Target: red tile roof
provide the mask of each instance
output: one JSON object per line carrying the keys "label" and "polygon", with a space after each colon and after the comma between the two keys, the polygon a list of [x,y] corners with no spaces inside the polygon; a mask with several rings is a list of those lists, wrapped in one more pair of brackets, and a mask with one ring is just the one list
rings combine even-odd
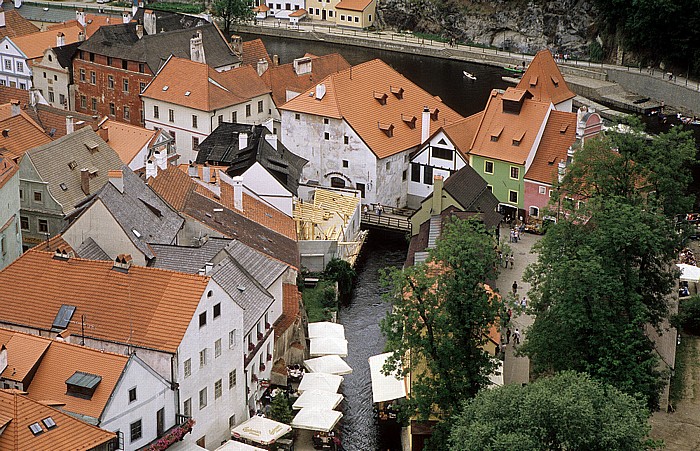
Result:
{"label": "red tile roof", "polygon": [[150,130],[142,127],[113,120],[108,120],[100,126],[107,131],[107,137],[106,141],[110,147],[112,147],[126,165],[130,164],[139,152],[159,133],[158,130]]}
{"label": "red tile roof", "polygon": [[19,166],[15,164],[10,155],[5,156],[0,153],[0,189],[17,173]]}
{"label": "red tile roof", "polygon": [[556,179],[558,172],[558,163],[562,160],[566,161],[569,147],[573,144],[576,138],[576,114],[572,113],[553,110],[550,115],[535,156],[530,167],[525,175],[526,179],[532,180],[543,183],[552,184]]}
{"label": "red tile roof", "polygon": [[442,129],[452,142],[463,157],[468,161],[468,153],[483,116],[484,112],[482,111],[466,118],[457,121],[449,125],[443,127]]}
{"label": "red tile roof", "polygon": [[518,89],[529,91],[535,100],[544,102],[550,101],[555,105],[559,103],[575,97],[574,93],[570,91],[549,50],[542,50],[536,54],[517,86]]}
{"label": "red tile roof", "polygon": [[335,9],[339,9],[357,11],[364,11],[368,6],[372,4],[375,0],[342,0],[336,5]]}
{"label": "red tile roof", "polygon": [[64,34],[64,43],[67,44],[78,42],[78,35],[83,29],[75,20],[75,23],[58,24],[52,29],[23,36],[13,39],[14,44],[25,54],[28,60],[32,60],[38,58],[42,58],[45,50],[51,48],[56,47],[57,41],[57,34],[60,32]]}
{"label": "red tile roof", "polygon": [[18,11],[14,10],[4,11],[5,21],[5,26],[0,28],[0,39],[7,37],[13,38],[33,33],[40,31],[39,27],[35,25],[27,19],[20,15]]}
{"label": "red tile roof", "polygon": [[8,362],[7,366],[0,376],[4,379],[20,382],[24,382],[28,375],[34,370],[51,343],[51,340],[28,334],[21,333],[5,329],[0,329],[0,344],[5,346],[7,349]]}
{"label": "red tile roof", "polygon": [[[244,41],[242,44],[243,48],[242,57],[242,65],[250,65],[257,70],[257,62],[262,59],[266,59],[270,67],[273,63],[262,40],[258,38],[250,41]],[[260,7],[265,6],[263,3]]]}
{"label": "red tile roof", "polygon": [[18,115],[9,117],[0,121],[0,128],[3,132],[0,136],[0,149],[5,148],[8,152],[6,155],[16,160],[23,156],[28,150],[44,144],[50,143],[52,140],[37,123],[33,120],[23,111]]}
{"label": "red tile roof", "polygon": [[357,133],[375,155],[381,159],[420,145],[422,136],[420,126],[412,128],[403,121],[402,117],[413,116],[420,118],[425,105],[438,116],[430,121],[430,135],[440,127],[462,119],[460,115],[443,103],[439,98],[432,95],[412,82],[378,58],[329,76],[316,86],[325,88],[325,94],[321,96],[323,89],[310,89],[286,103],[279,109],[345,120]]}

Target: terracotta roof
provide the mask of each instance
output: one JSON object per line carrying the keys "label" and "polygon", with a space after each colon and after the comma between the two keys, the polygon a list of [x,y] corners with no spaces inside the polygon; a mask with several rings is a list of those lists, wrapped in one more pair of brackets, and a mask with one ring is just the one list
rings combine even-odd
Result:
{"label": "terracotta roof", "polygon": [[335,9],[339,9],[357,11],[363,11],[371,4],[376,0],[342,0],[336,5]]}
{"label": "terracotta roof", "polygon": [[108,120],[102,124],[101,128],[106,129],[108,133],[107,143],[118,154],[120,158],[126,165],[130,164],[136,155],[159,133],[158,130],[150,130],[142,127],[113,120]]}
{"label": "terracotta roof", "polygon": [[469,150],[482,118],[484,112],[482,111],[466,118],[457,121],[441,128],[450,139],[462,156],[466,159],[468,159]]}
{"label": "terracotta roof", "polygon": [[[90,425],[58,410],[47,406],[28,398],[18,391],[14,390],[0,390],[0,418],[6,427],[0,437],[0,450],[41,450],[64,451],[86,451],[106,444],[116,439],[116,434]],[[42,429],[42,433],[35,436],[28,427],[37,422]],[[50,417],[57,425],[48,431],[42,420]]]}
{"label": "terracotta roof", "polygon": [[526,180],[527,179],[549,184],[552,184],[558,173],[558,163],[562,160],[566,161],[569,147],[573,144],[576,138],[576,113],[565,112],[553,110],[550,115],[535,156],[530,167],[525,175]]}
{"label": "terracotta roof", "polygon": [[311,59],[311,72],[297,75],[294,68],[294,63],[283,64],[276,67],[270,67],[261,77],[266,84],[272,91],[273,100],[277,106],[283,105],[287,100],[288,91],[294,93],[301,93],[312,87],[330,75],[349,68],[350,64],[339,54],[334,53],[323,56],[304,55]]}
{"label": "terracotta roof", "polygon": [[540,101],[550,101],[556,105],[559,103],[575,97],[574,93],[570,91],[549,50],[542,50],[536,54],[517,86],[517,88],[528,91],[532,94],[534,99]]}
{"label": "terracotta roof", "polygon": [[40,31],[39,27],[35,25],[27,19],[22,16],[15,10],[9,10],[4,12],[5,20],[5,26],[0,28],[0,39],[7,37],[13,38],[33,33]]}
{"label": "terracotta roof", "polygon": [[60,233],[37,245],[31,249],[49,252],[54,252],[60,250],[66,253],[75,255],[76,253],[74,249],[65,241]]}
{"label": "terracotta roof", "polygon": [[18,382],[24,382],[26,377],[34,370],[51,343],[50,340],[33,335],[21,333],[5,329],[0,329],[0,344],[6,346],[8,359],[7,366],[0,376],[4,379],[7,379]]}
{"label": "terracotta roof", "polygon": [[38,58],[42,58],[45,50],[56,46],[56,42],[57,33],[62,32],[64,35],[64,40],[65,44],[73,43],[78,41],[78,34],[82,31],[82,27],[76,22],[74,23],[66,23],[64,26],[45,31],[19,37],[13,39],[14,44],[26,55],[28,60]]}
{"label": "terracotta roof", "polygon": [[30,99],[29,94],[31,93],[27,90],[5,86],[0,86],[0,104],[9,104],[13,100],[19,100],[22,108],[26,108],[26,107]]}
{"label": "terracotta roof", "polygon": [[[92,327],[86,330],[86,336],[160,350],[171,353],[176,351],[193,316],[208,282],[208,277],[132,265],[127,272],[114,270],[112,261],[96,261],[72,258],[66,261],[53,258],[55,254],[32,249],[24,254],[0,273],[0,286],[12,286],[16,288],[11,291],[0,291],[0,308],[3,312],[2,321],[9,323],[47,330],[51,329],[56,315],[62,305],[68,303],[76,307],[75,319],[85,315]],[[71,334],[81,334],[81,325],[79,321],[71,321],[66,328]]]}
{"label": "terracotta roof", "polygon": [[[250,65],[257,69],[257,62],[262,59],[265,59],[271,67],[273,63],[262,40],[258,38],[250,41],[244,41],[242,44],[242,65]],[[259,7],[262,8],[263,6],[267,7],[264,3]]]}
{"label": "terracotta roof", "polygon": [[[108,25],[121,24],[122,22],[120,17],[86,13],[85,16],[85,27],[86,36],[89,37],[102,26]],[[63,26],[77,25],[80,26],[79,22],[75,19],[64,22],[50,25],[45,29],[50,30],[54,30],[59,29]]]}
{"label": "terracotta roof", "polygon": [[0,121],[0,128],[3,132],[0,136],[0,148],[4,148],[8,151],[7,155],[16,160],[23,156],[26,152],[38,146],[50,143],[53,140],[23,111],[18,115],[9,117]]}
{"label": "terracotta roof", "polygon": [[[510,91],[514,88],[509,88],[505,94],[500,94],[495,90],[491,93],[478,130],[470,149],[470,153],[479,156],[496,159],[522,165],[525,161],[534,143],[539,130],[546,118],[551,106],[550,102],[539,102],[525,97],[522,101],[519,113],[504,112],[504,96],[513,97]],[[514,141],[520,143],[515,146]]]}
{"label": "terracotta roof", "polygon": [[[218,72],[207,65],[182,58],[171,57],[148,86],[142,96],[148,98],[203,111],[212,111],[216,109],[240,104],[270,92],[270,91],[251,66],[243,66],[222,72]],[[188,73],[187,77],[181,76]]]}
{"label": "terracotta roof", "polygon": [[66,123],[66,116],[73,116],[74,131],[85,127],[89,126],[96,128],[99,117],[53,107],[49,105],[37,104],[37,105],[23,109],[36,123],[40,125],[47,134],[55,139],[65,136],[67,134]]}
{"label": "terracotta roof", "polygon": [[270,8],[264,3],[254,8],[253,9],[254,12],[265,12],[270,11]]}
{"label": "terracotta roof", "polygon": [[300,10],[296,10],[290,14],[289,13],[289,17],[304,17],[307,13],[308,12],[304,9],[298,9]]}
{"label": "terracotta roof", "polygon": [[292,325],[296,322],[299,317],[300,311],[300,306],[301,294],[295,284],[287,284],[286,282],[283,286],[283,310],[282,314],[278,320],[274,325],[275,337],[277,339]]}
{"label": "terracotta roof", "polygon": [[9,155],[5,156],[0,153],[0,190],[17,172],[19,167],[12,159]]}
{"label": "terracotta roof", "polygon": [[[420,145],[421,141],[421,127],[410,128],[401,118],[407,115],[420,117],[425,106],[437,114],[437,119],[431,119],[430,124],[431,134],[440,127],[462,119],[460,115],[436,98],[403,76],[381,60],[376,59],[329,76],[313,90],[309,90],[286,103],[279,109],[345,120],[357,133],[375,155],[381,159]],[[387,130],[393,126],[392,133],[381,129],[383,124]],[[325,95],[319,96],[323,91],[319,86],[325,86]]]}

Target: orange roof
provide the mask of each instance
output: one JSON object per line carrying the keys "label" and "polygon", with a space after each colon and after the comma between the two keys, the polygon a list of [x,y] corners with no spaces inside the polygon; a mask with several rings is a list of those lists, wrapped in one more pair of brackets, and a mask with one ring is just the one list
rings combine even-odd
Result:
{"label": "orange roof", "polygon": [[527,90],[532,94],[534,99],[540,101],[550,101],[556,105],[559,103],[575,97],[574,93],[570,91],[549,50],[542,50],[536,54],[517,86],[518,89]]}
{"label": "orange roof", "polygon": [[75,250],[63,239],[62,234],[59,233],[48,240],[36,245],[31,249],[50,252],[54,252],[59,249],[64,252],[75,255]]}
{"label": "orange roof", "polygon": [[107,142],[109,146],[113,148],[120,158],[126,165],[130,164],[139,151],[145,147],[158,134],[158,130],[151,130],[138,126],[112,120],[109,120],[102,124],[101,128],[108,130]]}
{"label": "orange roof", "polygon": [[376,0],[342,0],[336,5],[335,9],[339,9],[357,11],[363,11],[371,4]]}
{"label": "orange roof", "polygon": [[289,13],[289,17],[304,17],[307,13],[308,12],[304,9],[298,9],[300,10],[296,10],[290,14]]}
{"label": "orange roof", "polygon": [[460,153],[466,158],[477,130],[483,116],[483,111],[455,122],[442,128],[444,132],[450,139]]}
{"label": "orange roof", "polygon": [[22,16],[15,10],[10,10],[4,12],[5,20],[5,26],[0,28],[0,39],[7,37],[13,38],[40,31],[39,27],[38,27]]}
{"label": "orange roof", "polygon": [[9,117],[0,121],[0,128],[3,132],[0,136],[0,148],[5,148],[8,152],[8,156],[14,159],[18,159],[29,150],[35,147],[45,144],[50,143],[52,140],[44,131],[41,127],[36,124],[23,110],[19,115]]}
{"label": "orange roof", "polygon": [[[504,97],[518,96],[519,93],[508,93],[515,88],[508,88],[505,94],[499,94],[495,89],[491,93],[478,130],[470,149],[470,153],[476,155],[488,158],[492,158],[517,164],[524,164],[533,145],[536,137],[550,109],[550,102],[539,102],[524,97],[519,114],[504,112]],[[518,145],[513,144],[518,141]]]}
{"label": "orange roof", "polygon": [[[208,282],[208,277],[132,265],[128,272],[113,270],[111,261],[95,261],[73,258],[66,261],[53,258],[53,253],[31,250],[24,254],[0,273],[0,286],[13,286],[13,290],[0,291],[0,308],[3,312],[2,321],[45,330],[51,329],[55,317],[61,306],[68,303],[76,307],[75,319],[85,315],[92,327],[86,330],[87,336],[161,350],[172,353],[176,352]],[[72,321],[66,329],[73,334],[80,334],[81,326],[80,321]]]}
{"label": "orange roof", "polygon": [[526,180],[527,179],[549,184],[553,183],[558,173],[558,163],[562,160],[566,161],[569,147],[573,144],[576,138],[576,114],[574,113],[552,110],[550,115],[535,156],[530,167],[525,175]]}
{"label": "orange roof", "polygon": [[[243,103],[253,98],[270,92],[269,88],[262,82],[255,69],[248,65],[222,72],[218,72],[208,65],[181,58],[171,57],[161,69],[141,96],[203,111],[212,111],[216,109]],[[188,74],[187,78],[181,75]]]}
{"label": "orange roof", "polygon": [[52,341],[36,336],[17,332],[5,329],[0,329],[0,344],[4,345],[7,349],[8,365],[2,373],[0,377],[22,383],[25,379],[35,368]]}
{"label": "orange roof", "polygon": [[73,23],[67,23],[63,26],[42,32],[39,32],[15,38],[11,41],[25,54],[28,60],[42,58],[45,50],[51,48],[56,47],[57,42],[56,40],[58,31],[65,35],[64,40],[65,44],[70,44],[78,41],[79,32],[83,31],[81,26],[77,22]]}
{"label": "orange roof", "polygon": [[270,8],[264,3],[262,3],[262,4],[254,8],[253,9],[254,12],[265,12],[270,11]]}
{"label": "orange roof", "polygon": [[[104,15],[91,14],[87,13],[85,16],[85,27],[86,37],[88,38],[94,34],[94,32],[102,26],[108,25],[121,24],[122,22],[120,18],[112,17]],[[65,26],[76,25],[80,26],[79,22],[75,19],[47,26],[46,30],[58,30]]]}
{"label": "orange roof", "polygon": [[[106,444],[116,439],[116,434],[88,424],[60,411],[25,397],[23,393],[16,390],[0,390],[0,421],[7,426],[0,436],[0,450],[41,450],[64,451],[86,451]],[[42,429],[41,433],[35,436],[28,427],[37,422]],[[50,417],[55,422],[56,426],[49,429],[43,424],[42,420]]]}
{"label": "orange roof", "polygon": [[17,173],[19,167],[14,162],[9,155],[5,156],[0,153],[0,189]]}
{"label": "orange roof", "polygon": [[[298,96],[283,105],[280,109],[345,120],[358,134],[375,155],[381,159],[415,147],[421,144],[421,133],[420,126],[412,128],[402,120],[402,116],[415,116],[420,118],[425,105],[437,113],[437,119],[433,118],[430,122],[431,134],[440,127],[462,119],[460,115],[436,98],[412,82],[378,58],[329,76],[313,89]],[[319,86],[325,86],[325,93],[322,97],[317,95]]]}
{"label": "orange roof", "polygon": [[[250,65],[257,69],[257,62],[262,59],[266,60],[271,67],[273,61],[271,60],[264,44],[260,38],[249,41],[244,41],[242,44],[242,65]],[[260,7],[265,6],[263,3]]]}

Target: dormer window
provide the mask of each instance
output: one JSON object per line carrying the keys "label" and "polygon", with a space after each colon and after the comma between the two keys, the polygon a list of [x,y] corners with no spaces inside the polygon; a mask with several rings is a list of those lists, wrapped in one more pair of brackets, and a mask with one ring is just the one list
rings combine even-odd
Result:
{"label": "dormer window", "polygon": [[430,117],[432,121],[436,121],[438,120],[439,110],[438,108],[435,108],[430,110]]}
{"label": "dormer window", "polygon": [[555,87],[558,87],[559,83],[559,81],[557,77],[555,76],[551,76],[551,79]]}
{"label": "dormer window", "polygon": [[521,131],[521,132],[515,134],[514,138],[513,136],[512,145],[515,146],[519,146],[524,137],[525,133],[525,131]]}
{"label": "dormer window", "polygon": [[97,375],[82,372],[78,371],[73,374],[66,382],[67,389],[66,394],[83,399],[91,399],[98,385],[100,384],[102,377]]}
{"label": "dormer window", "polygon": [[561,134],[565,134],[567,132],[569,125],[570,124],[563,124],[561,128],[560,127],[560,132]]}
{"label": "dormer window", "polygon": [[387,97],[388,97],[386,93],[374,92],[373,91],[373,95],[376,100],[382,105],[386,105],[387,101]]}
{"label": "dormer window", "polygon": [[490,140],[493,142],[497,142],[501,135],[503,131],[504,126],[501,126],[491,132]]}
{"label": "dormer window", "polygon": [[402,99],[403,97],[404,89],[400,87],[395,87],[391,86],[390,89],[391,93],[394,94],[397,99]]}
{"label": "dormer window", "polygon": [[386,135],[388,137],[392,137],[393,135],[393,131],[394,127],[393,124],[386,124],[378,123],[378,128],[383,131]]}
{"label": "dormer window", "polygon": [[402,120],[409,128],[414,129],[416,128],[416,123],[417,119],[416,116],[411,116],[402,114],[401,117]]}
{"label": "dormer window", "polygon": [[531,87],[535,87],[537,85],[538,77],[536,76],[532,76],[529,83]]}

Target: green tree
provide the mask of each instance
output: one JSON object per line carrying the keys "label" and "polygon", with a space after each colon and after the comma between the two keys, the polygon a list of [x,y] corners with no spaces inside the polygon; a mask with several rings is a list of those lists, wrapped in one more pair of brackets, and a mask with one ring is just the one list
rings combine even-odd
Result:
{"label": "green tree", "polygon": [[483,390],[473,399],[464,403],[462,411],[456,415],[451,431],[449,449],[456,451],[542,451],[557,450],[604,451],[608,450],[627,451],[654,449],[658,444],[646,438],[651,428],[647,422],[649,413],[643,402],[608,385],[595,380],[584,373],[564,372],[551,377],[540,379],[526,386],[508,385],[489,390]]}
{"label": "green tree", "polygon": [[270,419],[286,424],[291,424],[293,418],[293,414],[288,398],[281,393],[271,399],[272,401],[270,407],[270,413],[269,415]]}
{"label": "green tree", "polygon": [[381,323],[381,328],[387,339],[387,349],[393,353],[386,366],[387,371],[400,371],[405,375],[411,373],[411,394],[402,408],[405,416],[416,414],[426,420],[432,413],[443,420],[443,427],[438,429],[429,442],[430,449],[447,449],[440,433],[448,419],[458,407],[459,400],[473,397],[480,389],[488,384],[488,376],[494,368],[491,358],[482,348],[486,341],[485,334],[498,319],[501,308],[500,300],[485,288],[484,281],[495,279],[496,263],[495,240],[477,220],[455,220],[444,225],[441,237],[426,263],[403,269],[390,268],[383,271],[383,280],[388,290],[384,298],[393,304],[393,309]]}
{"label": "green tree", "polygon": [[253,18],[254,14],[247,0],[214,0],[213,7],[214,14],[222,20],[224,27],[224,31],[227,36],[230,32],[233,24],[244,22]]}
{"label": "green tree", "polygon": [[351,293],[354,279],[357,275],[356,272],[348,262],[338,258],[334,258],[328,262],[324,271],[323,276],[324,279],[336,281],[338,284],[338,288],[341,298],[346,299]]}

